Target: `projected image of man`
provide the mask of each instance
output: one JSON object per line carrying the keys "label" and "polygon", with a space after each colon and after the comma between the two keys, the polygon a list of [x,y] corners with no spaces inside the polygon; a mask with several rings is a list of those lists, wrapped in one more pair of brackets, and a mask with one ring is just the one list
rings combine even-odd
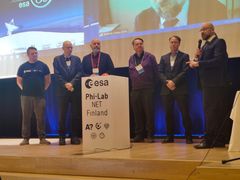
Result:
{"label": "projected image of man", "polygon": [[20,145],[28,145],[31,134],[31,119],[34,112],[37,123],[37,130],[38,136],[40,140],[39,144],[50,144],[50,142],[45,139],[45,125],[44,121],[45,113],[45,108],[46,104],[44,96],[45,92],[49,86],[51,81],[50,72],[48,66],[44,63],[38,60],[38,53],[36,47],[29,47],[27,50],[27,55],[29,60],[21,65],[18,70],[17,75],[17,84],[21,90],[21,97],[22,119],[22,137],[24,138]]}
{"label": "projected image of man", "polygon": [[227,11],[225,6],[216,0],[203,0],[199,1],[193,0],[150,0],[151,7],[147,9],[142,11],[139,15],[136,16],[135,21],[135,31],[141,31],[155,29],[160,29],[164,28],[173,27],[184,26],[189,24],[200,23],[206,21],[210,21],[223,19],[227,19]]}

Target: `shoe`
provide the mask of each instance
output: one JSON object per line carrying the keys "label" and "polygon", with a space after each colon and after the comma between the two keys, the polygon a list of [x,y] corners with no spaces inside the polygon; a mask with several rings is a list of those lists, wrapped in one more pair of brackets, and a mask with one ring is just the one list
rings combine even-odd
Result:
{"label": "shoe", "polygon": [[212,148],[211,145],[208,145],[210,144],[205,141],[207,140],[204,140],[198,144],[194,146],[194,148],[199,149],[207,149]]}
{"label": "shoe", "polygon": [[143,138],[139,136],[135,136],[137,137],[134,137],[134,139],[130,141],[135,143],[144,142],[144,138]]}
{"label": "shoe", "polygon": [[59,145],[66,145],[66,142],[64,137],[60,137],[59,140]]}
{"label": "shoe", "polygon": [[167,137],[163,139],[162,143],[174,143],[174,138],[172,137],[167,136]]}
{"label": "shoe", "polygon": [[25,138],[24,138],[20,144],[21,146],[24,145],[29,145],[29,139]]}
{"label": "shoe", "polygon": [[40,138],[40,140],[39,144],[50,145],[51,144],[50,141],[49,141],[44,138]]}
{"label": "shoe", "polygon": [[148,143],[154,143],[155,142],[153,137],[148,137],[145,141]]}
{"label": "shoe", "polygon": [[76,145],[80,144],[80,139],[78,137],[74,137],[72,138],[71,139],[71,144]]}
{"label": "shoe", "polygon": [[192,138],[191,137],[187,137],[186,140],[186,144],[192,144],[193,142]]}

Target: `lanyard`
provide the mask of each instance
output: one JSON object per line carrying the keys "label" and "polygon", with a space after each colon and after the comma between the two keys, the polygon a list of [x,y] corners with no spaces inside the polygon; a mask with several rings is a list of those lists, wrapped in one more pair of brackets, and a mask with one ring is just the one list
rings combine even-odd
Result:
{"label": "lanyard", "polygon": [[[91,55],[91,60],[92,68],[96,68],[94,67],[93,58],[93,52]],[[100,51],[98,55],[98,61],[96,69],[97,67],[98,69],[100,62]]]}

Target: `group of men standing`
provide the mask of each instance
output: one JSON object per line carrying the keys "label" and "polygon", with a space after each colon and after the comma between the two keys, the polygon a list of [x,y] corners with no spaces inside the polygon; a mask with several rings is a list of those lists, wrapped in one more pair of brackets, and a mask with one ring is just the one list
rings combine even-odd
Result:
{"label": "group of men standing", "polygon": [[226,99],[226,95],[228,87],[228,55],[226,49],[226,44],[224,40],[218,38],[215,32],[213,24],[209,23],[204,23],[200,30],[203,43],[197,50],[193,60],[189,60],[189,55],[179,50],[181,39],[179,36],[174,35],[169,38],[170,52],[161,57],[159,66],[157,64],[155,56],[145,51],[144,50],[144,40],[140,38],[136,38],[132,41],[133,47],[136,53],[129,58],[129,67],[130,77],[132,84],[131,99],[131,103],[135,120],[135,137],[132,142],[143,142],[145,137],[147,142],[154,142],[154,92],[159,81],[161,88],[160,93],[166,116],[166,122],[167,136],[163,139],[162,143],[174,143],[174,121],[173,117],[174,109],[174,102],[176,101],[182,114],[183,124],[185,131],[186,143],[189,144],[193,143],[192,138],[192,122],[189,114],[188,95],[188,85],[186,74],[189,69],[197,69],[198,77],[203,94],[203,104],[206,123],[205,136],[202,142],[193,147],[199,149],[217,147],[225,147],[224,128],[223,130],[224,121],[227,117]]}
{"label": "group of men standing", "polygon": [[[69,40],[62,43],[63,54],[55,57],[53,62],[54,72],[57,82],[56,96],[57,96],[59,126],[59,145],[66,145],[66,122],[68,111],[70,105],[70,113],[71,131],[70,129],[71,144],[80,144],[81,122],[81,92],[80,88],[81,81],[81,77],[85,76],[108,75],[112,73],[114,69],[113,63],[109,55],[100,51],[101,45],[100,40],[96,39],[93,39],[90,45],[92,52],[83,58],[82,63],[79,57],[72,55],[73,45]],[[39,144],[51,144],[45,138],[44,114],[45,108],[45,101],[44,94],[49,85],[51,80],[48,66],[42,62],[38,60],[38,53],[36,47],[28,47],[27,53],[29,60],[19,67],[17,75],[17,83],[22,91],[21,96],[21,104],[23,117],[22,118],[22,134],[23,140],[19,145],[25,145],[29,144],[31,125],[31,118],[34,112],[37,122],[37,128],[38,136],[40,140]]]}
{"label": "group of men standing", "polygon": [[[144,51],[144,40],[140,38],[135,38],[132,42],[133,48],[135,52],[129,59],[129,74],[132,86],[130,99],[135,121],[135,137],[132,142],[143,142],[146,134],[147,135],[146,142],[154,142],[154,103],[156,84],[160,82],[161,86],[161,93],[162,101],[166,114],[167,137],[163,139],[162,143],[170,143],[174,142],[174,129],[173,116],[174,102],[176,101],[182,114],[183,124],[185,129],[186,143],[191,145],[192,141],[192,122],[189,114],[188,101],[188,85],[186,74],[189,69],[197,69],[203,94],[203,100],[206,123],[206,133],[203,141],[199,144],[195,145],[195,148],[201,148],[224,147],[223,136],[220,130],[226,116],[226,111],[224,107],[224,100],[228,85],[227,72],[227,66],[228,56],[226,50],[226,44],[224,40],[218,38],[211,23],[204,23],[200,30],[201,35],[204,42],[202,46],[197,49],[194,60],[189,60],[189,55],[179,50],[181,39],[178,35],[174,35],[169,38],[170,52],[162,56],[158,66],[155,56],[148,52]],[[72,51],[73,47],[70,41],[63,42],[63,54],[54,58],[54,74],[57,78],[58,86],[57,91],[59,110],[59,145],[65,145],[66,122],[68,107],[71,103],[71,144],[80,144],[79,136],[81,131],[81,100],[80,87],[81,77],[85,76],[106,75],[112,74],[114,67],[111,59],[109,55],[100,51],[100,40],[94,39],[91,43],[92,52],[83,58],[82,63],[79,57],[72,55]],[[33,111],[36,114],[38,135],[40,139],[40,144],[51,144],[45,139],[44,118],[44,109],[45,105],[44,92],[48,87],[50,83],[50,73],[47,65],[38,60],[37,49],[31,46],[27,51],[29,61],[20,66],[17,75],[17,83],[22,91],[21,101],[23,117],[22,124],[22,134],[23,140],[20,145],[29,144],[30,134],[30,122]]]}

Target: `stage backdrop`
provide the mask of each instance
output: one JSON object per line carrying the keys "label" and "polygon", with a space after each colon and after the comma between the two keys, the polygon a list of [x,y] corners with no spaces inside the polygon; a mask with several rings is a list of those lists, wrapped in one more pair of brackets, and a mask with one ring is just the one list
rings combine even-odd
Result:
{"label": "stage backdrop", "polygon": [[[168,38],[172,35],[179,35],[182,39],[180,50],[188,53],[192,59],[200,35],[199,30],[202,22],[209,21],[213,22],[216,27],[216,31],[219,37],[225,39],[227,44],[229,56],[231,57],[240,57],[239,43],[240,31],[240,0],[180,0],[164,1],[161,5],[155,0],[14,0],[8,1],[1,1],[0,12],[0,83],[1,96],[0,121],[0,132],[4,136],[20,136],[21,116],[19,96],[20,92],[15,83],[15,78],[19,65],[27,61],[26,50],[28,46],[35,46],[39,51],[39,59],[46,63],[53,73],[53,67],[52,65],[54,56],[62,54],[61,46],[63,41],[68,40],[72,41],[74,45],[74,54],[82,57],[90,52],[89,42],[94,38],[98,38],[102,40],[102,50],[110,54],[117,69],[115,74],[128,76],[127,69],[129,56],[134,53],[132,48],[131,41],[136,37],[140,37],[144,39],[145,43],[145,49],[155,55],[158,62],[161,56],[169,52]],[[195,134],[202,134],[204,129],[201,97],[201,93],[197,86],[195,79],[195,72],[190,70],[189,75],[190,88],[189,86],[190,96],[189,102],[194,127],[193,128]],[[55,81],[53,77],[53,82],[46,94],[47,102],[47,132],[50,134],[57,134],[57,115],[55,91]],[[162,111],[158,89],[156,91],[156,134],[160,135],[165,133],[164,113]],[[179,112],[176,110],[175,116],[177,122],[176,133],[181,134],[183,133]],[[166,27],[164,22],[169,18],[177,20],[175,24],[171,27]],[[230,73],[237,73],[234,71],[235,66],[231,66]],[[160,18],[156,12],[162,12]],[[231,59],[235,62],[235,58]]]}

